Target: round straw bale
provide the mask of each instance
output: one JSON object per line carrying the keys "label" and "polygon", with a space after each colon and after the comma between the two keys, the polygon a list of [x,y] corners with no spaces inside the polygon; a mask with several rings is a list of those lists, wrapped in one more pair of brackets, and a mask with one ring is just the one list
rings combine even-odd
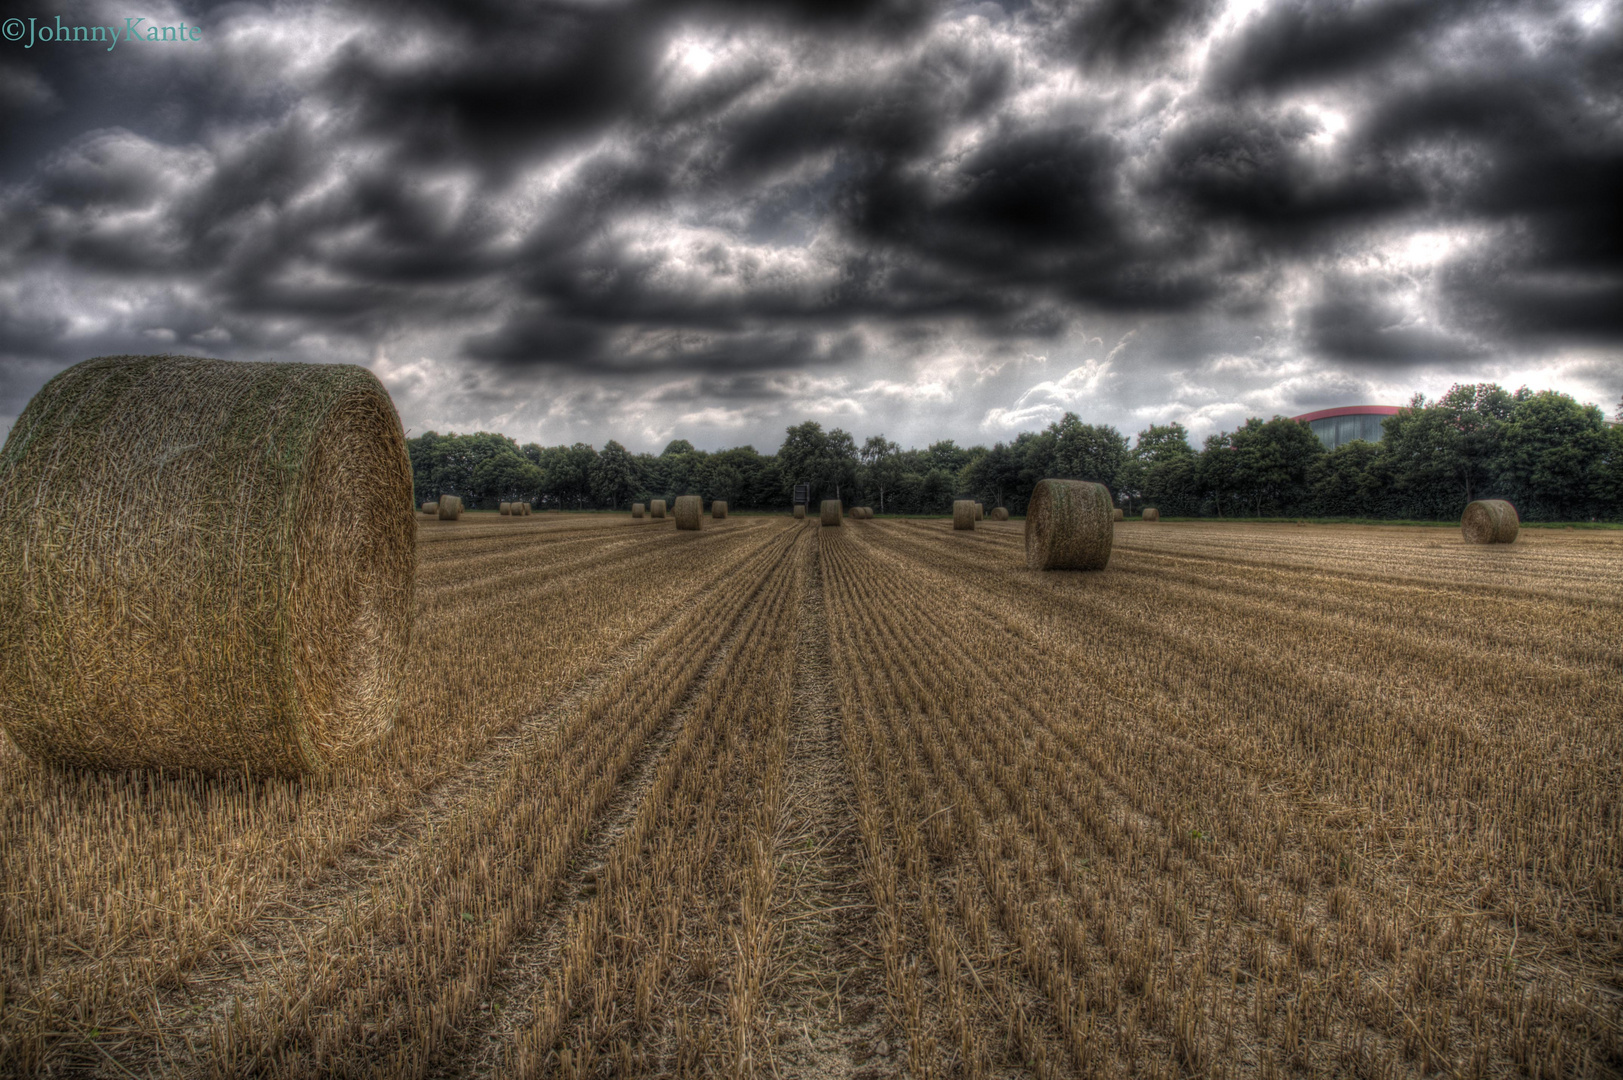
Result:
{"label": "round straw bale", "polygon": [[1010,516],[1006,507],[995,507],[991,512],[991,518],[996,521],[1008,521]]}
{"label": "round straw bale", "polygon": [[664,500],[657,499],[650,502],[650,518],[661,519],[666,517],[667,506]]}
{"label": "round straw bale", "polygon": [[508,502],[501,502],[499,505],[499,514],[505,516],[509,516],[513,513],[512,508],[513,504]]}
{"label": "round straw bale", "polygon": [[522,516],[531,516],[533,513],[533,507],[531,503],[527,502],[524,502],[518,505],[520,505],[522,509]]}
{"label": "round straw bale", "polygon": [[806,506],[803,504],[795,504],[792,512],[794,519],[804,519],[806,516]]}
{"label": "round straw bale", "polygon": [[432,500],[423,502],[421,509],[422,513],[429,515],[437,515],[438,510],[438,506],[437,502]]}
{"label": "round straw bale", "polygon": [[686,495],[675,498],[674,513],[677,530],[698,530],[702,529],[703,511],[703,501],[701,496],[693,495]]}
{"label": "round straw bale", "polygon": [[632,517],[635,519],[640,519],[644,517],[645,513],[645,507],[643,503],[634,503],[632,506]]}
{"label": "round straw bale", "polygon": [[1476,544],[1511,543],[1515,541],[1519,530],[1519,516],[1514,506],[1506,500],[1478,500],[1470,503],[1465,509],[1461,523],[1463,537],[1467,542]]}
{"label": "round straw bale", "polygon": [[864,507],[862,516],[864,520],[872,520],[874,516],[874,512],[872,507]]}
{"label": "round straw bale", "polygon": [[725,519],[728,515],[728,505],[726,501],[720,500],[713,500],[711,506],[712,518],[718,520]]}
{"label": "round straw bale", "polygon": [[820,507],[821,526],[842,526],[842,507],[841,500],[823,500]]}
{"label": "round straw bale", "polygon": [[1151,507],[1147,507],[1142,512],[1142,520],[1148,522],[1159,522],[1159,512],[1157,508]]}
{"label": "round straw bale", "polygon": [[976,521],[980,521],[984,519],[984,508],[982,503],[976,502],[974,505],[974,517]]}
{"label": "round straw bale", "polygon": [[1110,494],[1103,485],[1084,481],[1045,479],[1037,484],[1027,508],[1025,527],[1025,542],[1028,567],[1039,570],[1083,570],[1104,569],[1108,564],[1113,541]]}
{"label": "round straw bale", "polygon": [[[390,728],[403,698],[414,601],[415,529],[410,508],[412,474],[400,421],[386,390],[368,370],[348,365],[231,362],[184,356],[115,356],[88,360],[55,376],[36,394],[13,426],[0,458],[0,725],[33,758],[95,768],[182,768],[285,776],[326,767]],[[86,500],[106,509],[85,516]]]}
{"label": "round straw bale", "polygon": [[458,496],[442,494],[438,501],[438,520],[459,520],[463,510],[461,500]]}
{"label": "round straw bale", "polygon": [[976,518],[974,502],[969,500],[955,500],[953,504],[953,527],[955,531],[973,531]]}
{"label": "round straw bale", "polygon": [[1118,507],[1112,511],[1112,521],[1120,521],[1124,520],[1124,511]]}

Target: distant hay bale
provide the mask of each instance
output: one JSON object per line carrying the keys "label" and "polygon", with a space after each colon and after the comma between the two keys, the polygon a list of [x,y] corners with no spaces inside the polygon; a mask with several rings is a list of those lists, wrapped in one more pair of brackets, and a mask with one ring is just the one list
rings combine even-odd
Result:
{"label": "distant hay bale", "polygon": [[643,503],[634,503],[632,506],[632,517],[635,519],[642,519],[645,514],[645,507]]}
{"label": "distant hay bale", "polygon": [[726,501],[720,500],[713,500],[711,506],[712,515],[713,519],[720,520],[727,518],[728,514],[728,505]]}
{"label": "distant hay bale", "polygon": [[650,502],[650,517],[656,519],[664,519],[666,516],[666,501],[657,499]]}
{"label": "distant hay bale", "polygon": [[806,516],[806,506],[803,504],[795,504],[792,512],[794,519],[804,519]]}
{"label": "distant hay bale", "polygon": [[955,500],[953,504],[953,527],[955,531],[973,531],[976,518],[974,502],[969,500]]}
{"label": "distant hay bale", "polygon": [[1157,508],[1149,507],[1143,510],[1142,515],[1142,520],[1148,522],[1159,522],[1159,512]]}
{"label": "distant hay bale", "polygon": [[991,518],[995,521],[1008,521],[1010,516],[1007,508],[999,506],[994,508],[991,512]]}
{"label": "distant hay bale", "polygon": [[518,504],[521,509],[521,516],[531,516],[533,513],[533,507],[531,503],[527,502]]}
{"label": "distant hay bale", "polygon": [[438,505],[436,501],[429,500],[423,503],[421,507],[421,512],[427,515],[437,515],[438,509]]}
{"label": "distant hay bale", "polygon": [[410,508],[412,473],[400,421],[386,390],[368,370],[348,365],[231,362],[186,356],[114,356],[85,361],[55,376],[36,394],[12,427],[0,459],[0,724],[25,754],[52,763],[110,769],[179,768],[285,776],[323,768],[378,738],[393,725],[404,695],[414,602],[415,526]]}
{"label": "distant hay bale", "polygon": [[674,515],[677,530],[702,530],[703,510],[703,501],[701,496],[693,495],[676,497],[674,505]]}
{"label": "distant hay bale", "polygon": [[874,510],[870,507],[863,507],[861,511],[861,516],[863,520],[871,520],[874,516]]}
{"label": "distant hay bale", "polygon": [[982,503],[976,502],[974,505],[974,518],[976,521],[980,521],[984,519],[984,508]]}
{"label": "distant hay bale", "polygon": [[823,500],[820,507],[821,526],[842,526],[842,507],[841,500]]}
{"label": "distant hay bale", "polygon": [[1112,521],[1120,521],[1124,520],[1124,513],[1122,509],[1118,507],[1113,510],[1112,517]]}
{"label": "distant hay bale", "polygon": [[441,494],[438,503],[438,520],[459,520],[463,510],[461,501],[459,496]]}
{"label": "distant hay bale", "polygon": [[1468,504],[1461,519],[1462,534],[1466,542],[1475,544],[1514,543],[1519,531],[1519,516],[1514,506],[1506,500],[1478,500]]}
{"label": "distant hay bale", "polygon": [[1113,541],[1111,495],[1103,485],[1084,481],[1045,479],[1038,483],[1028,504],[1025,525],[1025,544],[1028,567],[1038,570],[1103,570],[1108,564]]}
{"label": "distant hay bale", "polygon": [[512,508],[513,504],[506,502],[499,503],[499,514],[505,516],[509,516],[513,513]]}

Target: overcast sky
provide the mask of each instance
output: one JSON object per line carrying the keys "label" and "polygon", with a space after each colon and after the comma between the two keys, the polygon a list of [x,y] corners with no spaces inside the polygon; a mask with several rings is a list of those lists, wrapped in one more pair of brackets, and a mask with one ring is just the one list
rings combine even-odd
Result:
{"label": "overcast sky", "polygon": [[[1073,412],[1128,433],[1177,419],[1198,439],[1254,416],[1437,395],[1457,380],[1560,389],[1615,411],[1623,378],[1623,2],[1093,0],[1089,2],[520,2],[327,4],[17,3],[0,47],[0,433],[52,373],[96,354],[157,352],[366,364],[384,380],[412,432],[498,430],[519,439],[659,449],[670,438],[775,450],[787,425],[806,418],[919,446],[942,437],[990,443]],[[117,43],[43,41],[60,24],[117,27]],[[183,23],[188,41],[153,42],[129,37]]]}

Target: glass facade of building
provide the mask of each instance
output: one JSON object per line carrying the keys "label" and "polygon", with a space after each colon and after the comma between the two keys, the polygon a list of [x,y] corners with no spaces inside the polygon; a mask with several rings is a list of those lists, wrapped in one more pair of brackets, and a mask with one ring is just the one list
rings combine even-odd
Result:
{"label": "glass facade of building", "polygon": [[1383,435],[1382,423],[1386,418],[1384,414],[1357,413],[1348,415],[1332,416],[1308,421],[1309,427],[1318,437],[1327,449],[1334,449],[1346,443],[1356,440],[1362,440],[1373,443],[1380,441]]}

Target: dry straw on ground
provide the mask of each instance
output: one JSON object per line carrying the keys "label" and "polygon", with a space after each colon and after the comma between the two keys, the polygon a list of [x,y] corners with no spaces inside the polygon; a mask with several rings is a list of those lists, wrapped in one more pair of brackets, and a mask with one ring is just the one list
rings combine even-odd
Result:
{"label": "dry straw on ground", "polygon": [[803,504],[795,504],[792,512],[794,519],[802,519],[806,517],[806,506]]}
{"label": "dry straw on ground", "polygon": [[1046,479],[1037,484],[1027,508],[1025,534],[1027,565],[1036,570],[1102,570],[1108,565],[1113,541],[1113,526],[1110,494],[1103,485],[1085,481]]}
{"label": "dry straw on ground", "polygon": [[1159,521],[1159,512],[1157,508],[1150,507],[1143,510],[1142,515],[1142,520],[1148,522],[1155,522]]}
{"label": "dry straw on ground", "polygon": [[991,512],[991,518],[995,521],[1008,521],[1010,516],[1007,508],[999,506],[994,508]]}
{"label": "dry straw on ground", "polygon": [[1465,510],[1461,522],[1462,534],[1467,542],[1475,544],[1514,543],[1519,530],[1519,515],[1511,503],[1504,500],[1478,500],[1470,503]]}
{"label": "dry straw on ground", "polygon": [[[348,365],[241,363],[179,356],[117,356],[89,360],[53,377],[22,412],[0,454],[0,674],[0,721],[19,747],[35,758],[102,768],[179,767],[285,775],[320,768],[387,730],[401,705],[413,607],[415,526],[409,509],[412,479],[400,421],[385,389],[368,370]],[[102,509],[90,516],[80,511],[87,500]]]}
{"label": "dry straw on ground", "polygon": [[725,519],[728,514],[728,505],[726,501],[720,500],[713,500],[711,506],[712,517],[718,520]]}
{"label": "dry straw on ground", "polygon": [[1122,509],[1118,507],[1113,510],[1112,517],[1113,521],[1120,521],[1124,520],[1124,513]]}
{"label": "dry straw on ground", "polygon": [[969,500],[955,500],[953,504],[953,528],[958,531],[973,530],[976,517],[974,502]]}
{"label": "dry straw on ground", "polygon": [[665,519],[667,510],[666,501],[657,499],[650,502],[650,517],[656,519]]}
{"label": "dry straw on ground", "polygon": [[693,495],[684,495],[676,498],[674,506],[674,514],[677,530],[698,530],[702,529],[703,511],[703,501],[701,496]]}
{"label": "dry straw on ground", "polygon": [[633,503],[631,512],[634,519],[640,519],[644,517],[645,513],[645,506],[641,503]]}
{"label": "dry straw on ground", "polygon": [[430,500],[423,503],[421,507],[421,512],[427,515],[437,515],[438,509],[438,502]]}
{"label": "dry straw on ground", "polygon": [[842,526],[842,506],[840,500],[824,500],[821,504],[821,525],[826,526]]}
{"label": "dry straw on ground", "polygon": [[438,500],[437,511],[439,520],[458,520],[464,510],[459,496],[442,494]]}

